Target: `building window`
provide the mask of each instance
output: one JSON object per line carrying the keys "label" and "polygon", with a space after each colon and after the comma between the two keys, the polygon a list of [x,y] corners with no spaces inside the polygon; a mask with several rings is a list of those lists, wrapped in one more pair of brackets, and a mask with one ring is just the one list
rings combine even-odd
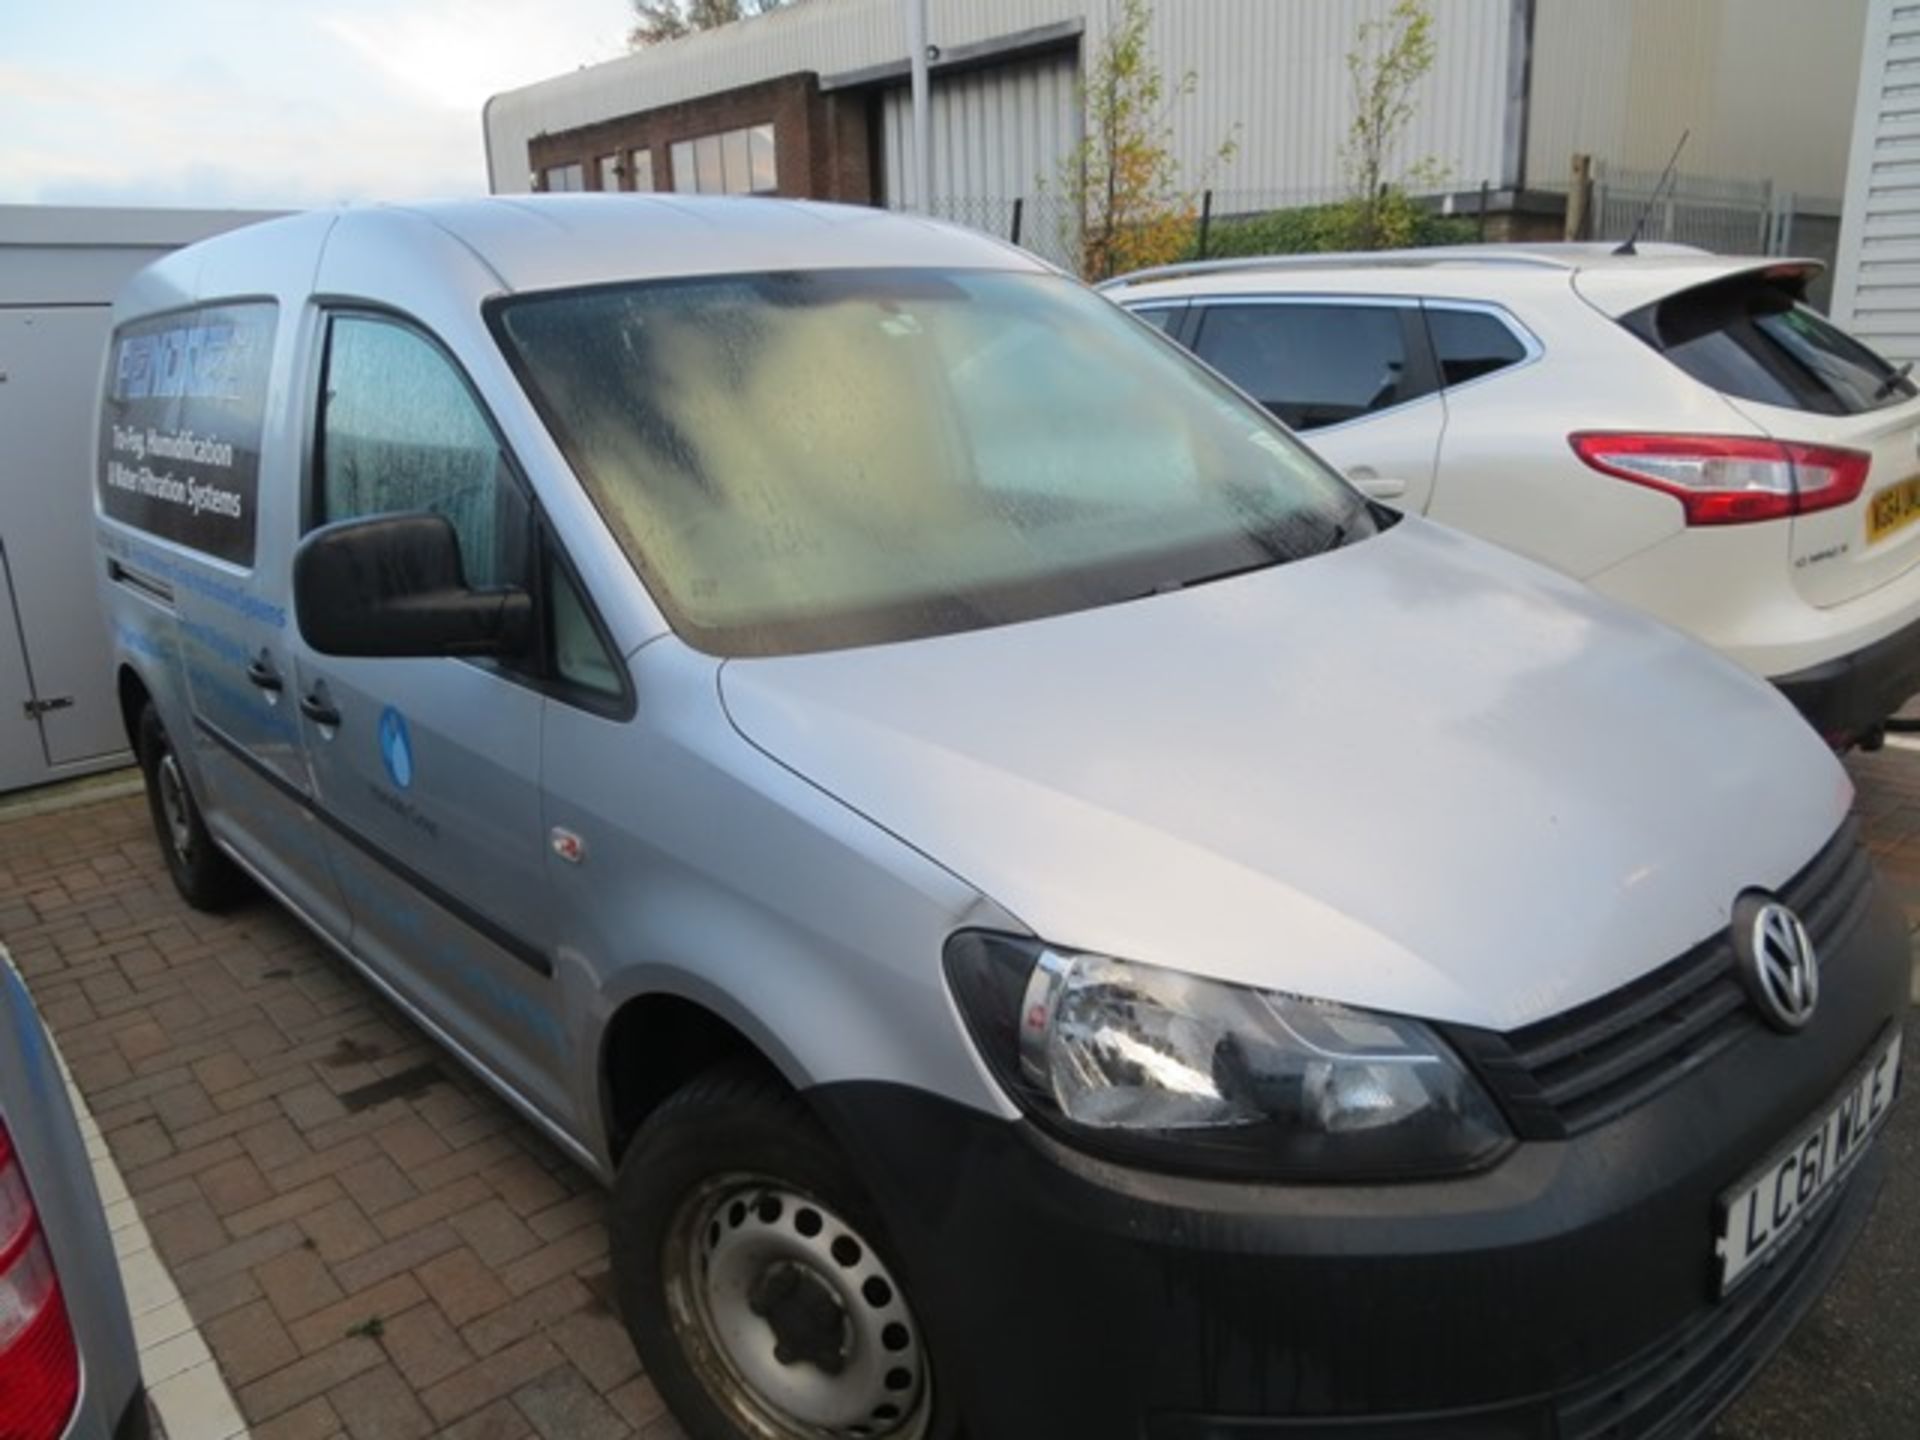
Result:
{"label": "building window", "polygon": [[727,194],[764,194],[778,190],[774,125],[765,124],[673,143],[671,150],[674,190],[684,193]]}
{"label": "building window", "polygon": [[642,192],[652,192],[655,188],[650,148],[638,148],[629,152],[629,169],[630,189]]}
{"label": "building window", "polygon": [[547,167],[542,173],[542,189],[547,192],[577,192],[585,189],[585,170],[581,162]]}
{"label": "building window", "polygon": [[603,191],[617,191],[621,189],[619,159],[617,155],[605,155],[598,157],[597,166],[599,189]]}

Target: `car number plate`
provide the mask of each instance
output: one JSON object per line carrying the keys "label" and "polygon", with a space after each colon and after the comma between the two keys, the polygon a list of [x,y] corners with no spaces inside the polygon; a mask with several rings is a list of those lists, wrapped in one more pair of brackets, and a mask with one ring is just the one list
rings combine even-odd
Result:
{"label": "car number plate", "polygon": [[1902,1038],[1897,1031],[1855,1074],[1817,1120],[1721,1197],[1721,1230],[1717,1248],[1721,1261],[1721,1290],[1724,1295],[1778,1252],[1830,1195],[1866,1149],[1868,1142],[1888,1115],[1898,1082]]}
{"label": "car number plate", "polygon": [[1868,539],[1871,544],[1910,524],[1920,516],[1920,476],[1913,476],[1883,488],[1871,497],[1868,508]]}

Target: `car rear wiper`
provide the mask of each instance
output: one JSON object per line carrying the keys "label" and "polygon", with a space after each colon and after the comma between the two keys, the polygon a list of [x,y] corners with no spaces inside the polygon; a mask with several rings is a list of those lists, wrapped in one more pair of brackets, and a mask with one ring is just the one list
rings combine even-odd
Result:
{"label": "car rear wiper", "polygon": [[1876,401],[1889,397],[1900,384],[1906,380],[1916,366],[1914,360],[1907,360],[1892,370],[1875,392],[1874,397]]}

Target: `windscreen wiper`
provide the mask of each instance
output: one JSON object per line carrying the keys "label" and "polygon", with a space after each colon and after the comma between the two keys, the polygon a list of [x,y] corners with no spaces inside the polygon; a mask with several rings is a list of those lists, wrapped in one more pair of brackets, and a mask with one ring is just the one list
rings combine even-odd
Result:
{"label": "windscreen wiper", "polygon": [[1876,391],[1873,398],[1877,401],[1886,398],[1893,393],[1898,386],[1907,379],[1916,366],[1914,360],[1907,360],[1892,370]]}

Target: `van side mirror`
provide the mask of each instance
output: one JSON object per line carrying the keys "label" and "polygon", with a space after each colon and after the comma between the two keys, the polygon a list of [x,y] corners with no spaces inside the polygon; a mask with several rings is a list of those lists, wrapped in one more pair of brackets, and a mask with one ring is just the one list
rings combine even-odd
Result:
{"label": "van side mirror", "polygon": [[465,581],[457,534],[446,517],[421,513],[344,520],[315,530],[300,543],[293,561],[293,597],[297,623],[304,641],[320,654],[371,657],[506,656],[524,652],[532,638],[532,598],[521,588],[474,590]]}

